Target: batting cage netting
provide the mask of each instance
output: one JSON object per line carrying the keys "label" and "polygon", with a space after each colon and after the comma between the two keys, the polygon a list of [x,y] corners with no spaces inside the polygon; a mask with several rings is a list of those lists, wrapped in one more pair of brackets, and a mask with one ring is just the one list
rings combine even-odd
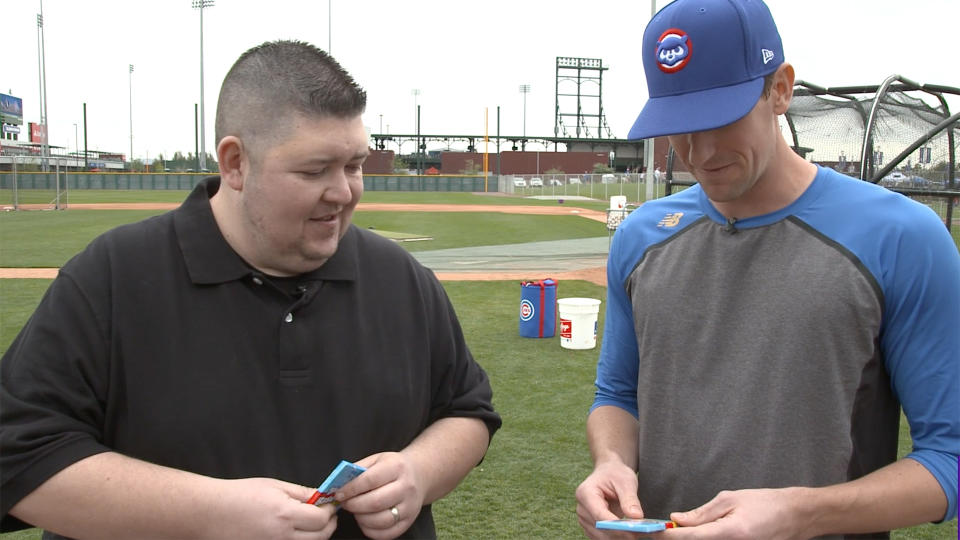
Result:
{"label": "batting cage netting", "polygon": [[[960,188],[960,175],[956,163],[960,142],[960,113],[951,113],[945,96],[960,96],[960,89],[939,85],[919,84],[894,74],[880,85],[872,86],[827,88],[800,81],[796,82],[791,106],[784,116],[784,132],[796,152],[813,162],[862,180],[880,184],[925,203],[939,213],[950,229]],[[678,160],[670,159],[668,163],[668,194],[674,168]],[[674,185],[687,185],[691,183],[679,181]]]}

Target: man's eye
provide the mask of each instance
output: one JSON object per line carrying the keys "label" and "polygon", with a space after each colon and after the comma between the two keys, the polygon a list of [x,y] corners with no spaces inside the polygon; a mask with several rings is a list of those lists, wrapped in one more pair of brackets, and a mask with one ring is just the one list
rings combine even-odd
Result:
{"label": "man's eye", "polygon": [[326,169],[321,169],[319,170],[314,170],[304,171],[300,174],[302,174],[305,176],[312,177],[322,176],[326,171]]}

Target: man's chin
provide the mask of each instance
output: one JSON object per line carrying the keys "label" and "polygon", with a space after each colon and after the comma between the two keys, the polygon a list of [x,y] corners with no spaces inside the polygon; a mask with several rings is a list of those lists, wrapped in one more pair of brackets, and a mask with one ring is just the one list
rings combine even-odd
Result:
{"label": "man's chin", "polygon": [[339,247],[339,242],[347,231],[348,225],[339,227],[335,232],[332,231],[328,234],[310,239],[306,239],[301,246],[300,253],[300,258],[306,266],[315,265],[314,268],[320,266],[335,254]]}
{"label": "man's chin", "polygon": [[317,244],[306,247],[302,253],[302,258],[307,264],[314,263],[319,263],[321,264],[333,256],[337,251],[339,244],[339,239],[333,240],[331,239],[321,244]]}

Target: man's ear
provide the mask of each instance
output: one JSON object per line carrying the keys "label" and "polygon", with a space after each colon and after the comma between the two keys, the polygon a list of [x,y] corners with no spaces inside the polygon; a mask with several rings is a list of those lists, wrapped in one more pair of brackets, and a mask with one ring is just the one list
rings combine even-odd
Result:
{"label": "man's ear", "polygon": [[217,146],[218,165],[220,170],[221,183],[237,191],[242,191],[244,181],[249,165],[242,140],[235,136],[226,136],[221,139]]}
{"label": "man's ear", "polygon": [[773,83],[771,87],[771,97],[773,100],[774,111],[778,116],[786,113],[792,100],[795,77],[794,69],[791,64],[784,62],[777,70],[774,74]]}

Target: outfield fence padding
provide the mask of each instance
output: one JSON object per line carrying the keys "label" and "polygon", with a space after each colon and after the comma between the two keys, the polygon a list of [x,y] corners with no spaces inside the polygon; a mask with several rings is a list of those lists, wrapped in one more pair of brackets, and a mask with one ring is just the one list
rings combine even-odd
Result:
{"label": "outfield fence padding", "polygon": [[[105,173],[65,172],[61,171],[59,182],[60,189],[74,190],[91,189],[120,190],[190,190],[207,175],[200,174],[152,173]],[[17,172],[16,177],[16,188],[22,190],[55,190],[57,186],[57,174],[53,172]],[[0,173],[0,189],[9,190],[14,189],[14,172],[4,171]]]}
{"label": "outfield fence padding", "polygon": [[[68,172],[60,171],[60,189],[75,190],[95,189],[112,190],[190,190],[209,175],[196,173],[108,173]],[[483,176],[458,175],[364,175],[364,189],[370,191],[410,191],[471,192],[498,191],[498,177],[492,176],[485,182]],[[0,190],[14,190],[14,174],[16,174],[16,188],[22,190],[57,190],[57,172],[24,172],[0,171]]]}

